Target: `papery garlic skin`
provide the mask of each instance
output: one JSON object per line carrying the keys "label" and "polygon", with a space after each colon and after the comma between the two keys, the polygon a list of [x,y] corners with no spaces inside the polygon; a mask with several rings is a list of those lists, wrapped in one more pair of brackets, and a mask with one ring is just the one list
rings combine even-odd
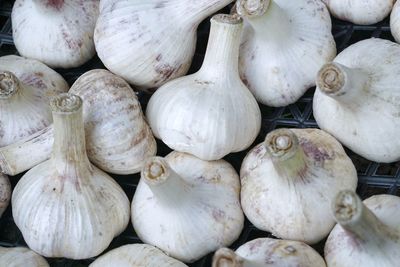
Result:
{"label": "papery garlic skin", "polygon": [[[5,175],[0,172],[0,219],[2,215],[7,208],[9,204],[11,197],[11,193],[12,191],[10,182],[7,176]],[[1,263],[0,265],[1,267]]]}
{"label": "papery garlic skin", "polygon": [[393,7],[390,17],[390,28],[392,36],[393,36],[396,41],[396,42],[400,43],[400,2],[398,2],[396,1]]}
{"label": "papery garlic skin", "polygon": [[49,265],[45,259],[41,256],[32,251],[27,248],[23,247],[18,247],[10,248],[0,247],[0,266],[9,267],[49,267]]}
{"label": "papery garlic skin", "polygon": [[125,267],[136,267],[140,266],[151,267],[186,267],[188,266],[164,254],[162,251],[155,247],[145,244],[132,244],[130,245],[125,245],[110,251],[96,259],[89,267],[108,267],[112,266]]}
{"label": "papery garlic skin", "polygon": [[95,51],[93,37],[95,25],[99,11],[99,0],[16,0],[14,4],[11,16],[13,28],[13,39],[18,52],[23,56],[39,60],[52,67],[70,68],[80,66],[95,55]]}
{"label": "papery garlic skin", "polygon": [[320,128],[330,133],[344,145],[363,157],[375,162],[394,162],[400,159],[400,114],[400,87],[397,81],[400,68],[400,45],[390,41],[376,38],[371,38],[352,45],[339,54],[332,63],[325,65],[320,71],[317,78],[317,89],[314,95],[313,106],[313,114]]}
{"label": "papery garlic skin", "polygon": [[173,152],[164,158],[157,157],[151,158],[146,162],[142,171],[141,178],[135,193],[132,204],[132,220],[135,231],[143,242],[156,246],[171,256],[184,262],[192,262],[221,247],[229,245],[238,238],[243,227],[244,217],[240,206],[239,197],[240,184],[238,175],[230,164],[223,160],[207,162],[185,153]]}
{"label": "papery garlic skin", "polygon": [[280,240],[269,238],[259,238],[241,245],[234,253],[231,249],[223,248],[219,249],[214,255],[212,267],[266,267],[270,266],[279,267],[326,267],[324,259],[312,248],[306,244],[298,241]]}
{"label": "papery garlic skin", "polygon": [[15,187],[12,197],[12,210],[14,220],[29,247],[36,252],[47,257],[62,257],[74,259],[83,259],[96,256],[108,247],[112,239],[126,228],[129,221],[129,201],[121,187],[107,174],[90,164],[86,153],[82,114],[82,100],[78,96],[70,94],[62,94],[51,100],[54,123],[54,133],[55,139],[51,158],[33,168],[24,175]]}
{"label": "papery garlic skin", "polygon": [[327,6],[331,14],[339,19],[351,22],[355,24],[363,25],[367,25],[374,24],[381,21],[389,15],[396,0],[350,0],[346,1],[340,0],[322,0]]}
{"label": "papery garlic skin", "polygon": [[332,60],[336,54],[336,47],[331,31],[331,20],[326,6],[319,0],[298,0],[294,1],[280,0],[262,0],[258,1],[246,0],[238,0],[237,5],[237,13],[242,16],[246,23],[243,32],[239,66],[242,79],[260,103],[274,107],[285,106],[295,102],[311,87],[315,85],[315,76],[322,65]]}
{"label": "papery garlic skin", "polygon": [[171,148],[178,151],[189,153],[204,160],[217,160],[232,152],[237,152],[245,149],[250,146],[255,139],[261,127],[261,112],[255,99],[240,79],[238,72],[238,55],[242,21],[236,16],[224,15],[215,15],[211,20],[211,30],[205,59],[201,68],[197,73],[171,81],[158,89],[149,101],[146,112],[150,126],[155,136],[159,138]]}
{"label": "papery garlic skin", "polygon": [[347,266],[362,267],[376,266],[389,267],[394,267],[398,266],[400,259],[400,254],[398,253],[400,249],[400,198],[396,196],[386,195],[376,195],[367,199],[362,202],[358,196],[353,192],[348,192],[344,191],[339,193],[333,202],[332,209],[335,217],[338,222],[330,234],[325,245],[325,257],[328,267],[343,267]]}
{"label": "papery garlic skin", "polygon": [[38,61],[17,56],[9,55],[0,57],[0,147],[12,144],[48,126],[52,121],[51,113],[49,103],[49,98],[56,95],[67,91],[69,87],[66,81],[57,73],[42,63]]}
{"label": "papery garlic skin", "polygon": [[346,154],[342,146],[330,135],[318,129],[278,129],[268,134],[265,141],[252,149],[245,158],[242,164],[240,174],[242,187],[241,192],[241,204],[246,217],[259,229],[270,232],[275,236],[285,239],[302,241],[309,244],[316,243],[328,235],[335,223],[331,215],[330,208],[331,199],[341,190],[347,189],[355,191],[357,184],[357,172],[351,160]]}
{"label": "papery garlic skin", "polygon": [[233,0],[149,0],[145,1],[141,0],[124,1],[120,0],[102,0],[100,4],[100,15],[96,25],[94,38],[98,55],[106,67],[114,73],[122,77],[130,83],[135,85],[144,90],[149,89],[154,90],[166,82],[186,74],[189,69],[195,50],[197,30],[197,25],[206,18],[229,4]]}

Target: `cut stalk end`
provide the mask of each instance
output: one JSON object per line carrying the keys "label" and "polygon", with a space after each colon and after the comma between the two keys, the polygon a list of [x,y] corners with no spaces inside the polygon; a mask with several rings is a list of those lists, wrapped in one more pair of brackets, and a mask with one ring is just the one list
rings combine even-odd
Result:
{"label": "cut stalk end", "polygon": [[250,17],[248,18],[257,17],[263,15],[268,9],[271,0],[239,0],[237,3],[237,13],[241,16]]}
{"label": "cut stalk end", "polygon": [[64,93],[55,97],[50,101],[50,105],[53,112],[58,113],[72,113],[78,111],[82,106],[82,100],[79,96],[69,93]]}
{"label": "cut stalk end", "polygon": [[361,216],[362,208],[362,203],[360,199],[355,192],[349,190],[345,190],[338,193],[335,199],[333,209],[336,220],[339,224],[345,225],[352,222],[356,220]]}
{"label": "cut stalk end", "polygon": [[215,252],[213,259],[212,266],[213,267],[241,267],[243,266],[243,262],[240,258],[240,257],[235,254],[235,252],[230,249],[226,248],[221,248]]}
{"label": "cut stalk end", "polygon": [[319,89],[324,93],[329,95],[332,94],[338,94],[343,88],[345,84],[345,74],[344,72],[338,64],[332,63],[328,63],[323,66],[318,73],[316,83]]}
{"label": "cut stalk end", "polygon": [[6,71],[2,71],[4,72],[0,72],[0,99],[7,99],[17,93],[20,86],[20,84],[18,79],[12,72]]}
{"label": "cut stalk end", "polygon": [[161,157],[151,157],[146,161],[142,170],[141,177],[143,177],[146,183],[154,185],[163,183],[168,177],[169,175],[169,167],[167,162]]}
{"label": "cut stalk end", "polygon": [[289,129],[279,129],[273,131],[266,136],[264,143],[271,156],[278,158],[282,158],[283,157],[287,158],[295,154],[299,144],[297,136]]}

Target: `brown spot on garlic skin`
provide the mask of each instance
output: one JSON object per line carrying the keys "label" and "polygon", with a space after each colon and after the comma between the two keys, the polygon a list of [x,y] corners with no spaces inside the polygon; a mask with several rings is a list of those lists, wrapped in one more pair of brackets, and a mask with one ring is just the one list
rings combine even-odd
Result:
{"label": "brown spot on garlic skin", "polygon": [[162,65],[158,65],[155,67],[155,71],[161,76],[162,80],[163,81],[167,80],[176,72],[181,68],[181,65],[178,66],[180,67],[175,67],[168,64],[160,64]]}
{"label": "brown spot on garlic skin", "polygon": [[54,8],[59,11],[62,8],[64,4],[64,0],[47,0],[46,5],[46,7]]}
{"label": "brown spot on garlic skin", "polygon": [[299,143],[303,149],[305,154],[313,159],[317,162],[322,163],[327,160],[332,160],[333,158],[333,156],[327,153],[324,149],[317,146],[311,141],[305,139],[301,139],[300,138]]}
{"label": "brown spot on garlic skin", "polygon": [[225,219],[225,217],[226,215],[224,211],[218,209],[214,209],[212,212],[212,215],[216,222],[217,220],[217,222],[224,221]]}

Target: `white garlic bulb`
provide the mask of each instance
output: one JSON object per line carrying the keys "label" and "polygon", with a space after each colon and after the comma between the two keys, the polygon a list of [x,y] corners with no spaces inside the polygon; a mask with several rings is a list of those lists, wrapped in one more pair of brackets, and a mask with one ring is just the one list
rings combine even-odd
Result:
{"label": "white garlic bulb", "polygon": [[[142,112],[140,104],[131,87],[121,78],[105,70],[92,70],[82,75],[71,87],[70,92],[79,96],[84,100],[83,111],[88,157],[96,166],[108,172],[119,174],[132,174],[140,171],[145,159],[156,154],[156,142]],[[53,129],[49,127],[38,133],[7,147],[0,148],[0,166],[4,173],[14,175],[37,165],[50,157],[53,140]]]}
{"label": "white garlic bulb", "polygon": [[48,126],[52,121],[50,107],[48,103],[50,97],[67,91],[69,87],[65,80],[57,73],[40,62],[35,60],[28,59],[12,55],[0,57],[0,147],[14,143]]}
{"label": "white garlic bulb", "polygon": [[89,267],[108,267],[112,266],[125,267],[137,267],[141,266],[146,267],[186,267],[188,266],[164,254],[162,251],[155,247],[145,244],[133,244],[129,245],[125,245],[118,248],[110,251],[95,260]]}
{"label": "white garlic bulb", "polygon": [[149,101],[146,112],[147,118],[155,136],[159,138],[171,148],[178,151],[190,153],[204,160],[214,160],[219,159],[230,153],[243,150],[250,146],[255,139],[260,129],[261,123],[261,112],[255,99],[240,79],[238,71],[238,57],[240,37],[242,26],[242,20],[236,16],[219,14],[214,16],[211,20],[211,30],[206,54],[202,67],[197,73],[171,81],[158,89]]}
{"label": "white garlic bulb", "polygon": [[325,246],[325,257],[328,267],[345,267],[349,266],[358,267],[395,267],[399,266],[400,258],[400,198],[396,196],[386,195],[376,195],[363,201],[353,192],[347,191],[343,191],[338,194],[334,201],[332,209],[336,220],[338,223],[332,231],[327,240]]}
{"label": "white garlic bulb", "polygon": [[82,259],[96,256],[106,249],[113,238],[125,229],[129,221],[129,200],[120,186],[107,174],[90,164],[86,152],[82,113],[82,101],[80,97],[70,94],[62,94],[51,100],[54,124],[54,142],[52,156],[49,160],[38,165],[26,173],[17,184],[12,195],[12,210],[14,220],[29,247],[36,252],[47,257],[62,257],[76,259]]}
{"label": "white garlic bulb", "polygon": [[149,244],[156,246],[164,251],[169,255],[185,262],[192,262],[221,247],[230,245],[237,239],[243,227],[244,219],[239,200],[239,193],[240,187],[238,175],[232,166],[224,160],[212,161],[204,161],[188,154],[177,152],[173,152],[164,158],[156,157],[150,158],[145,164],[141,174],[141,178],[135,193],[132,204],[132,220],[135,231],[141,240]]}
{"label": "white garlic bulb", "polygon": [[243,210],[248,219],[259,229],[270,232],[275,236],[286,239],[302,241],[311,244],[316,243],[328,235],[335,223],[329,208],[331,201],[340,190],[348,189],[355,191],[357,184],[357,172],[351,160],[346,154],[341,144],[328,134],[318,129],[278,129],[268,134],[264,142],[256,146],[248,153],[243,162],[240,173],[242,187],[241,192],[241,201]]}
{"label": "white garlic bulb", "polygon": [[[11,193],[12,191],[10,182],[7,176],[5,175],[0,172],[0,219],[2,215],[7,208],[9,204],[11,197]],[[0,265],[1,267],[1,263]]]}
{"label": "white garlic bulb", "polygon": [[347,1],[339,0],[322,0],[327,6],[331,14],[339,19],[362,25],[368,25],[376,23],[382,20],[387,17],[392,9],[395,0],[345,0]]}
{"label": "white garlic bulb", "polygon": [[39,60],[52,67],[57,67],[68,68],[80,66],[95,55],[95,51],[93,37],[95,25],[99,11],[99,0],[16,0],[14,4],[11,16],[13,29],[13,39],[18,52],[23,56]]}
{"label": "white garlic bulb", "polygon": [[126,1],[120,0],[102,0],[100,6],[100,14],[96,26],[94,38],[98,55],[106,67],[113,72],[121,76],[126,80],[142,89],[155,89],[170,80],[185,75],[189,68],[195,51],[197,26],[204,19],[230,3],[232,0],[137,0]]}
{"label": "white garlic bulb", "polygon": [[390,28],[392,36],[393,36],[396,41],[396,42],[400,43],[400,1],[396,1],[393,7],[390,17]]}
{"label": "white garlic bulb", "polygon": [[279,267],[326,267],[324,260],[315,250],[306,244],[298,241],[280,240],[269,238],[259,238],[241,245],[235,252],[226,248],[221,248],[214,254],[212,267],[266,267],[270,266]]}
{"label": "white garlic bulb", "polygon": [[400,45],[387,40],[371,38],[352,45],[339,54],[332,63],[325,65],[319,72],[317,79],[317,89],[314,96],[313,107],[313,114],[320,128],[330,133],[346,146],[358,154],[370,160],[380,162],[394,162],[400,159],[400,111],[400,86],[397,81],[400,70]]}
{"label": "white garlic bulb", "polygon": [[282,0],[238,0],[237,5],[237,11],[247,23],[243,34],[240,55],[240,71],[242,79],[253,93],[258,101],[266,105],[275,107],[284,106],[295,102],[311,87],[315,85],[315,76],[322,65],[332,60],[336,54],[336,47],[331,31],[331,21],[328,10],[320,0],[298,0],[294,1]]}
{"label": "white garlic bulb", "polygon": [[10,248],[0,247],[0,266],[9,267],[49,267],[49,265],[45,259],[41,256],[32,251],[27,248],[23,247],[18,247]]}

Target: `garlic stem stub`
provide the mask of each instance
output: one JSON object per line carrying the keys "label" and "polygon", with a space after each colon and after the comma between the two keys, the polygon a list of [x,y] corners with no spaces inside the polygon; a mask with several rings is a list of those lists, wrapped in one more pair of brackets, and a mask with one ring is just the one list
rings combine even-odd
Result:
{"label": "garlic stem stub", "polygon": [[171,148],[177,151],[186,152],[204,160],[217,160],[232,152],[242,151],[251,145],[255,139],[261,127],[261,112],[255,99],[240,79],[238,71],[238,58],[242,21],[238,16],[232,15],[220,14],[212,17],[209,41],[203,65],[197,73],[171,81],[160,87],[150,100],[147,107],[146,114],[151,128],[155,136],[159,138]]}
{"label": "garlic stem stub", "polygon": [[238,0],[236,6],[238,14],[244,18],[245,24],[242,37],[242,43],[240,51],[240,74],[242,79],[260,103],[274,107],[286,106],[295,102],[311,87],[315,85],[315,76],[322,65],[332,60],[336,54],[336,46],[331,31],[331,20],[326,6],[319,0],[299,0],[295,1],[279,0]]}
{"label": "garlic stem stub", "polygon": [[49,267],[49,265],[45,259],[41,256],[27,248],[23,247],[16,247],[10,248],[0,247],[0,266],[9,267]]}
{"label": "garlic stem stub", "polygon": [[12,55],[0,57],[0,147],[13,144],[45,128],[52,123],[51,112],[48,102],[51,97],[60,93],[66,92],[69,88],[67,82],[57,73],[39,61],[24,58],[17,56]]}
{"label": "garlic stem stub", "polygon": [[13,29],[13,39],[18,52],[23,56],[36,59],[54,68],[67,68],[78,67],[90,59],[95,55],[95,50],[93,38],[95,26],[99,11],[99,0],[16,0],[14,4],[11,16]]}
{"label": "garlic stem stub", "polygon": [[400,45],[390,41],[377,38],[372,38],[358,42],[348,47],[337,56],[334,61],[323,66],[317,76],[317,89],[314,95],[313,106],[313,114],[320,128],[330,133],[344,145],[363,157],[372,161],[388,163],[400,160],[400,141],[398,137],[400,133],[400,103],[395,99],[400,99],[400,87],[397,82],[397,74],[400,70],[400,60],[396,59],[400,57]]}
{"label": "garlic stem stub", "polygon": [[342,146],[330,135],[318,129],[277,129],[268,134],[264,142],[256,146],[248,153],[243,162],[240,173],[242,187],[241,192],[241,201],[243,210],[248,219],[259,229],[270,232],[275,236],[286,239],[300,241],[310,244],[317,243],[329,234],[335,223],[329,209],[332,198],[341,190],[346,189],[355,191],[357,184],[357,172],[351,160],[346,154]]}
{"label": "garlic stem stub", "polygon": [[78,96],[71,94],[62,94],[52,99],[51,104],[54,123],[54,142],[51,158],[33,168],[24,175],[15,187],[12,197],[12,210],[14,220],[29,247],[36,252],[46,257],[62,257],[74,259],[83,259],[97,256],[108,247],[112,239],[125,229],[129,221],[129,201],[121,187],[108,175],[90,163],[86,153],[82,111],[82,99]]}
{"label": "garlic stem stub", "polygon": [[[0,171],[0,219],[2,215],[7,208],[9,204],[11,197],[11,195],[12,191],[10,182],[7,176],[1,173],[1,168]],[[1,267],[1,263],[0,265]]]}
{"label": "garlic stem stub", "polygon": [[233,167],[227,162],[223,160],[213,161],[204,161],[186,153],[172,152],[164,158],[158,157],[149,158],[146,162],[142,171],[140,180],[132,202],[132,220],[135,231],[143,242],[156,246],[169,255],[184,262],[193,262],[220,247],[231,245],[238,237],[243,227],[244,219],[239,200],[239,178]]}
{"label": "garlic stem stub", "polygon": [[147,267],[162,267],[166,266],[171,267],[186,267],[188,266],[173,258],[166,255],[162,251],[155,247],[145,244],[131,244],[129,245],[125,245],[110,251],[96,259],[89,267],[108,267],[112,266],[125,267],[136,267],[140,266]]}
{"label": "garlic stem stub", "polygon": [[270,266],[279,267],[296,267],[300,266],[305,267],[326,267],[324,260],[315,250],[306,244],[298,241],[280,240],[269,238],[259,238],[241,245],[235,252],[227,248],[222,248],[216,251],[213,258],[212,267],[266,267]]}
{"label": "garlic stem stub", "polygon": [[400,248],[400,218],[399,214],[400,206],[400,198],[396,196],[386,195],[376,195],[362,202],[358,196],[353,192],[347,191],[340,191],[333,202],[332,208],[335,218],[338,223],[330,234],[325,245],[325,257],[328,267],[355,266],[378,266],[393,267],[397,266],[400,259],[398,252]]}
{"label": "garlic stem stub", "polygon": [[141,0],[126,1],[118,0],[101,0],[100,5],[100,14],[96,26],[94,38],[98,55],[108,69],[143,90],[154,90],[165,83],[186,74],[189,69],[195,51],[197,26],[206,18],[229,4],[233,0],[149,0],[145,1]]}

